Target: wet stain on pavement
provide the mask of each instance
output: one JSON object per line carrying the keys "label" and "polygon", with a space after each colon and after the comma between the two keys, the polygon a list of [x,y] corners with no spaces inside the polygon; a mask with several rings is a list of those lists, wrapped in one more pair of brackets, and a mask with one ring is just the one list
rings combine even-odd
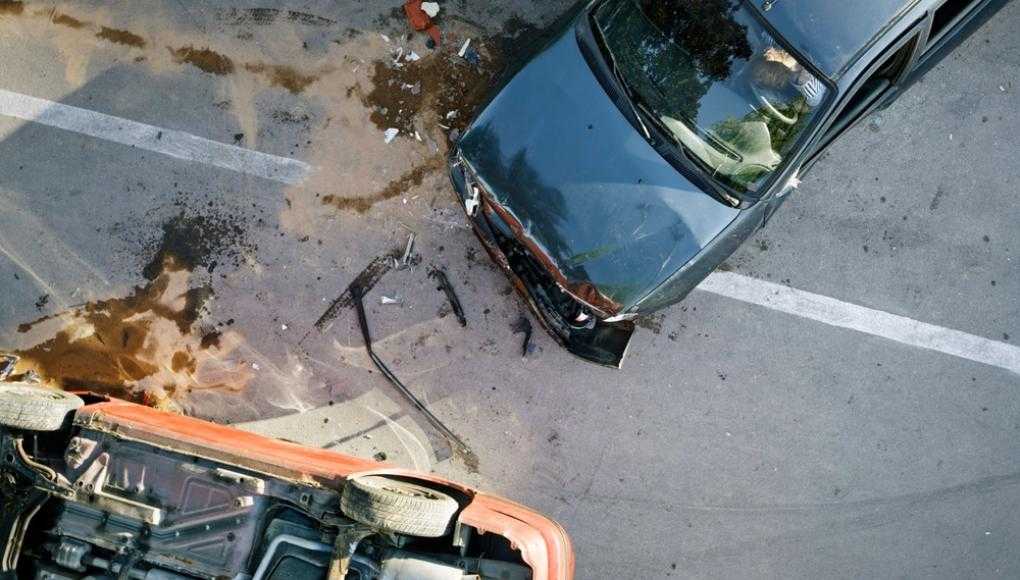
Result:
{"label": "wet stain on pavement", "polygon": [[24,7],[24,3],[20,1],[6,0],[0,0],[0,16],[5,15],[19,15],[23,13]]}
{"label": "wet stain on pavement", "polygon": [[267,8],[259,8],[245,9],[233,8],[222,12],[216,17],[225,24],[232,25],[254,25],[265,26],[274,24],[282,17],[285,21],[311,26],[329,26],[337,23],[327,18],[305,12]]}
{"label": "wet stain on pavement", "polygon": [[159,274],[166,258],[170,257],[190,271],[202,266],[212,273],[222,260],[227,260],[235,267],[240,265],[244,252],[253,252],[258,248],[247,240],[244,218],[226,211],[199,213],[183,208],[180,213],[163,224],[161,237],[151,243],[153,256],[143,270],[143,276],[148,280],[154,280]]}
{"label": "wet stain on pavement", "polygon": [[487,95],[503,66],[503,59],[497,54],[491,54],[485,49],[486,43],[476,41],[473,45],[480,46],[480,65],[473,65],[457,55],[454,47],[411,62],[375,62],[372,76],[373,89],[365,95],[356,87],[352,92],[359,95],[363,104],[371,110],[370,119],[381,130],[397,127],[405,136],[414,134],[416,120],[422,115],[431,114],[433,123],[439,124],[448,130],[454,129],[463,130],[479,105]]}
{"label": "wet stain on pavement", "polygon": [[95,36],[113,43],[124,45],[137,48],[143,48],[147,45],[144,38],[128,31],[124,30],[115,29],[103,26]]}
{"label": "wet stain on pavement", "polygon": [[203,337],[196,327],[205,310],[205,303],[214,295],[208,287],[189,288],[189,271],[172,258],[166,258],[158,275],[149,283],[137,287],[127,296],[94,302],[20,326],[19,333],[49,335],[34,346],[16,352],[21,358],[19,365],[22,371],[35,370],[52,386],[65,389],[86,389],[150,404],[167,409],[179,410],[181,401],[189,391],[196,389],[242,390],[252,376],[245,366],[221,359],[224,350],[218,346],[202,349]]}
{"label": "wet stain on pavement", "polygon": [[51,21],[55,24],[74,29],[80,29],[90,25],[89,23],[70,16],[66,14],[60,13],[54,11],[46,14],[50,14]]}
{"label": "wet stain on pavement", "polygon": [[281,87],[294,94],[299,94],[320,78],[321,74],[304,74],[289,66],[281,65],[272,65],[261,63],[247,63],[244,68],[249,72],[262,76],[268,80],[271,86]]}
{"label": "wet stain on pavement", "polygon": [[420,185],[427,175],[440,171],[444,166],[444,157],[436,155],[430,158],[424,163],[410,170],[397,179],[392,181],[384,188],[376,193],[365,196],[349,197],[343,197],[332,195],[327,195],[322,198],[323,205],[330,205],[342,210],[355,211],[359,213],[367,212],[376,203],[397,197],[407,192],[410,188]]}
{"label": "wet stain on pavement", "polygon": [[189,64],[207,73],[221,76],[233,73],[235,69],[233,61],[229,58],[221,54],[206,48],[195,49],[192,45],[175,49],[168,47],[175,63],[180,64]]}

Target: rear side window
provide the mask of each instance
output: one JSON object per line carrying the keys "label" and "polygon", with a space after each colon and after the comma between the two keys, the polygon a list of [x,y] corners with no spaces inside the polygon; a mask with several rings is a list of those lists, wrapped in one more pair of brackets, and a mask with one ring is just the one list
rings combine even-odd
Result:
{"label": "rear side window", "polygon": [[929,44],[935,41],[975,4],[977,0],[948,0],[934,11],[932,26],[929,36]]}

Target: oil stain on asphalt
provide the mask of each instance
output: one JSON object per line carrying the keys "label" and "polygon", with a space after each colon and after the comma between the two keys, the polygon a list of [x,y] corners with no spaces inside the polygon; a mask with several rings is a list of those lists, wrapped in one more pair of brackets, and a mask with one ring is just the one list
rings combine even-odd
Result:
{"label": "oil stain on asphalt", "polygon": [[181,212],[163,224],[160,236],[148,243],[152,257],[142,271],[146,284],[135,287],[128,295],[92,302],[18,326],[19,333],[39,340],[34,345],[16,352],[20,356],[19,371],[34,370],[55,388],[91,390],[178,411],[185,407],[189,394],[198,390],[243,391],[254,376],[250,367],[235,351],[246,341],[232,328],[233,320],[217,323],[208,321],[208,308],[216,294],[209,283],[196,283],[193,273],[200,268],[211,274],[223,262],[237,268],[246,254],[255,250],[254,244],[248,242],[242,219],[230,211],[205,208],[206,213],[197,213],[182,206]]}

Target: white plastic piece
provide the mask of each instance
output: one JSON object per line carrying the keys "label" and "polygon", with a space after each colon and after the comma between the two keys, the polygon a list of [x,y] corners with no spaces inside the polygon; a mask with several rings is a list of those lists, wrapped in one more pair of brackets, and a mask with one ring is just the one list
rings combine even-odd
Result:
{"label": "white plastic piece", "polygon": [[427,1],[422,3],[421,6],[422,10],[431,18],[435,18],[440,12],[440,5],[436,2]]}
{"label": "white plastic piece", "polygon": [[388,128],[384,133],[384,142],[387,144],[391,143],[397,136],[399,133],[399,129],[395,128]]}

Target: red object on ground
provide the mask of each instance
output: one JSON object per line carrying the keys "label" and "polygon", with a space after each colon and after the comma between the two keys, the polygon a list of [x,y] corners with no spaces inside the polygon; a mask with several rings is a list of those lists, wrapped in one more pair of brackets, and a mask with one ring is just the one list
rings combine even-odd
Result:
{"label": "red object on ground", "polygon": [[421,5],[423,0],[407,0],[404,5],[404,9],[410,24],[415,31],[424,31],[432,26],[431,20],[427,13],[424,12]]}
{"label": "red object on ground", "polygon": [[407,0],[404,5],[404,9],[409,23],[415,31],[424,31],[432,38],[438,47],[441,40],[441,33],[438,27],[434,25],[428,15],[422,8],[422,4],[423,0]]}

